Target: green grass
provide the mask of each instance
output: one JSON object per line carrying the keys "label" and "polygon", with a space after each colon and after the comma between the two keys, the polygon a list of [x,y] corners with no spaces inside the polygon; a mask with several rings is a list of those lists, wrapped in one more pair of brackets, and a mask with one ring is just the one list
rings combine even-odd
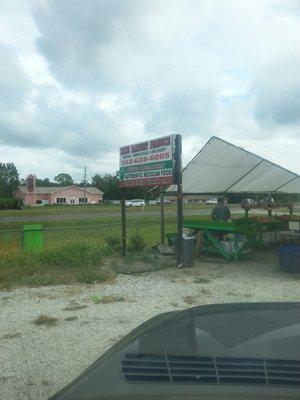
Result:
{"label": "green grass", "polygon": [[78,282],[85,283],[101,282],[112,278],[114,274],[105,267],[104,262],[105,257],[113,255],[113,251],[107,244],[103,243],[89,241],[85,240],[66,243],[60,245],[55,248],[32,252],[27,252],[12,254],[2,258],[0,261],[0,287],[8,287],[17,285],[38,286],[53,284],[65,284]]}
{"label": "green grass", "polygon": [[[66,242],[84,239],[96,241],[104,241],[106,237],[113,235],[121,235],[120,217],[108,217],[106,218],[95,218],[80,220],[66,220],[44,221],[42,224],[45,229],[43,233],[44,248],[52,248]],[[152,245],[158,242],[160,237],[160,233],[159,216],[147,216],[143,215],[127,221],[127,233],[128,237],[132,236],[138,233],[143,236],[146,245]],[[24,222],[10,222],[0,224],[0,256],[9,251],[19,251],[21,248],[21,242],[22,232],[4,232],[4,230],[22,229]],[[165,226],[166,232],[171,232],[176,231],[176,216],[166,216],[165,220],[166,222]]]}
{"label": "green grass", "polygon": [[[87,205],[85,206],[77,205],[55,206],[57,205],[49,206],[39,206],[31,207],[27,206],[22,210],[0,210],[0,216],[6,217],[13,216],[32,216],[59,215],[82,214],[94,214],[98,212],[102,214],[109,213],[118,213],[121,209],[121,205],[103,204],[97,205]],[[212,208],[204,204],[185,204],[184,207],[186,209],[200,209]],[[144,210],[151,211],[158,211],[160,210],[159,206],[151,205],[144,206]],[[127,207],[126,209],[128,213],[135,212],[141,212],[142,214],[142,209],[137,207]],[[177,206],[176,204],[172,204],[168,205],[165,205],[165,210],[176,210]]]}

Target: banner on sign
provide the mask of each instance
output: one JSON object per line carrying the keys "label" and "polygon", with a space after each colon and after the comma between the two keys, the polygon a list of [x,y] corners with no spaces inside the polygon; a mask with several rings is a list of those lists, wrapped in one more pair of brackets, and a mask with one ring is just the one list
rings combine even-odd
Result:
{"label": "banner on sign", "polygon": [[120,187],[154,186],[171,185],[173,182],[174,150],[175,134],[163,137],[146,141],[141,143],[125,146],[120,148],[120,167],[119,171]]}

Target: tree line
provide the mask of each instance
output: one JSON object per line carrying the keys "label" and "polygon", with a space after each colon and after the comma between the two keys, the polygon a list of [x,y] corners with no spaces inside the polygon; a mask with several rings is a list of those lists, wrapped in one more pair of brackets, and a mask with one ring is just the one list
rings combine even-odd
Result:
{"label": "tree line", "polygon": [[[18,185],[26,185],[26,179],[19,179],[19,173],[16,167],[13,163],[0,163],[0,198],[13,198]],[[95,174],[91,179],[85,183],[87,187],[91,186],[95,187],[104,192],[104,199],[115,199],[117,200],[121,198],[121,193],[117,177],[111,174]],[[84,187],[84,181],[75,182],[71,175],[64,173],[60,173],[51,180],[50,178],[36,178],[36,187],[47,186],[69,186],[74,185]],[[146,188],[131,188],[126,191],[126,196],[128,199],[137,198],[144,198],[148,192]],[[153,192],[153,196],[158,194]]]}
{"label": "tree line", "polygon": [[[19,173],[16,167],[13,163],[0,163],[0,198],[13,198],[18,185],[26,185],[26,179],[19,179]],[[90,181],[86,182],[87,187],[91,186],[95,187],[104,192],[104,200],[110,199],[119,200],[121,197],[121,193],[117,176],[110,174],[95,174]],[[76,183],[73,179],[72,176],[66,173],[60,173],[51,180],[50,178],[43,178],[45,179],[36,178],[36,186],[69,186],[74,185],[83,187],[85,182],[81,181]],[[126,199],[140,198],[144,199],[146,196],[148,199],[155,198],[159,195],[159,189],[155,189],[150,192],[149,188],[142,187],[138,188],[130,188],[126,189]],[[251,194],[240,193],[236,194],[232,193],[225,193],[229,203],[240,203],[243,198],[250,197],[257,201],[265,194]],[[277,193],[273,196],[275,200],[280,202],[291,201],[300,201],[300,194],[283,194]]]}

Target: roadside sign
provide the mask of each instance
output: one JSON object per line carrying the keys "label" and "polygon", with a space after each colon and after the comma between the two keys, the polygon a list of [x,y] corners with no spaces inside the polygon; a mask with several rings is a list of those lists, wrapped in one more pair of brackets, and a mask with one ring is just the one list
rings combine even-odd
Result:
{"label": "roadside sign", "polygon": [[136,144],[125,146],[120,148],[120,166],[119,173],[120,187],[157,186],[169,185],[173,183],[174,155],[175,135],[169,135],[159,138],[153,139]]}

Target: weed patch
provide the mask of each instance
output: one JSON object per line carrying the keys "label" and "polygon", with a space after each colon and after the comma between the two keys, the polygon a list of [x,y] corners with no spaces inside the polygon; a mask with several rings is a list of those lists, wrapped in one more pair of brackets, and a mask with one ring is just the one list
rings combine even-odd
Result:
{"label": "weed patch", "polygon": [[210,290],[205,288],[202,288],[201,291],[201,293],[207,295],[211,295],[212,294]]}
{"label": "weed patch", "polygon": [[207,284],[211,282],[209,279],[202,278],[198,277],[197,277],[194,279],[194,283],[201,284]]}
{"label": "weed patch", "polygon": [[190,305],[195,304],[197,303],[196,299],[192,296],[187,296],[183,298],[184,302]]}
{"label": "weed patch", "polygon": [[67,306],[62,310],[69,311],[73,311],[80,310],[88,307],[86,306],[88,305],[78,304],[71,304]]}
{"label": "weed patch", "polygon": [[142,236],[138,235],[134,235],[129,239],[128,248],[129,252],[131,249],[132,251],[143,250],[146,246],[146,245],[145,241]]}
{"label": "weed patch", "polygon": [[18,285],[33,286],[43,286],[47,285],[75,283],[76,282],[85,283],[102,282],[112,278],[112,273],[103,266],[103,258],[112,255],[112,251],[107,244],[88,241],[83,240],[66,243],[55,248],[42,250],[33,252],[27,252],[12,254],[0,259],[0,280],[2,288]]}
{"label": "weed patch", "polygon": [[48,327],[54,326],[57,325],[58,321],[58,319],[47,315],[46,314],[42,314],[34,320],[33,321],[34,324],[39,325],[44,325]]}
{"label": "weed patch", "polygon": [[110,249],[116,252],[119,252],[121,249],[121,240],[120,236],[112,234],[105,237],[105,240]]}
{"label": "weed patch", "polygon": [[126,299],[124,297],[120,296],[103,296],[96,294],[92,296],[91,295],[91,300],[96,304],[101,304],[99,303],[106,304],[118,302],[124,302]]}
{"label": "weed patch", "polygon": [[66,318],[65,317],[64,321],[71,322],[76,321],[74,320],[78,320],[78,317],[76,316],[71,316]]}
{"label": "weed patch", "polygon": [[2,337],[0,338],[5,339],[10,339],[19,338],[21,337],[21,333],[9,333],[2,335]]}

